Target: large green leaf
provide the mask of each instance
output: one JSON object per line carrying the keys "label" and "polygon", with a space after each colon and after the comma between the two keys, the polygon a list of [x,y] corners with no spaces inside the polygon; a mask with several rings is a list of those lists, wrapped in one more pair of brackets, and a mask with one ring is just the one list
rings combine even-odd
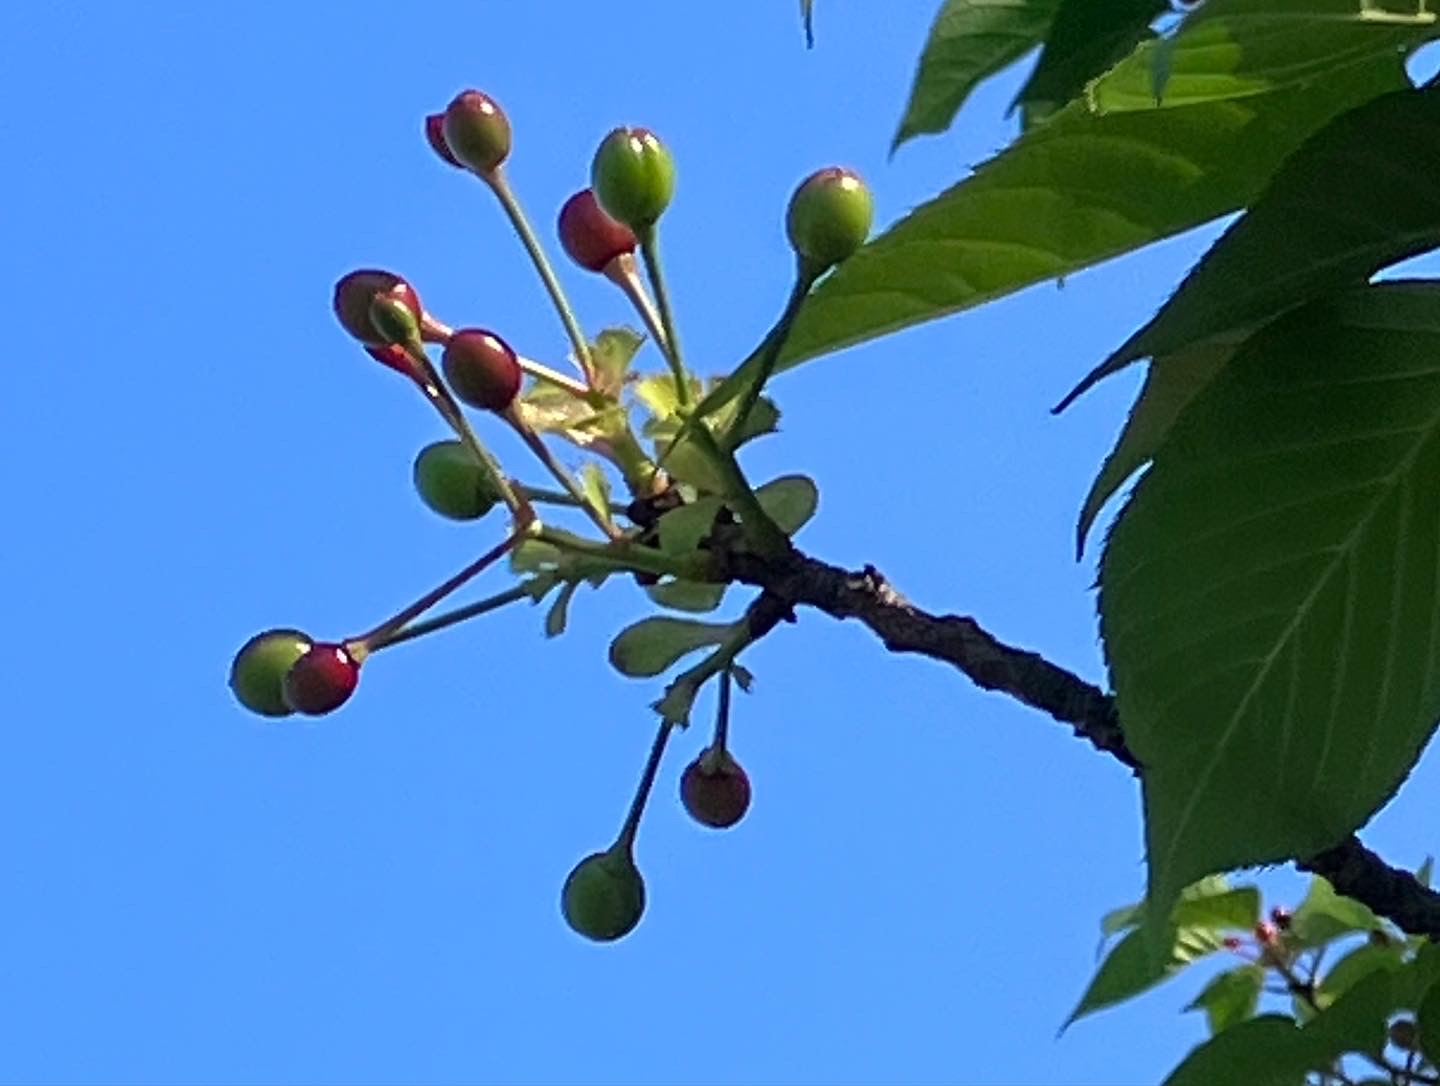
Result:
{"label": "large green leaf", "polygon": [[1241,1022],[1217,1034],[1191,1051],[1182,1063],[1165,1080],[1163,1086],[1302,1086],[1308,1066],[1304,1045],[1293,1019],[1279,1015],[1265,1015]]}
{"label": "large green leaf", "polygon": [[1233,345],[1204,344],[1153,362],[1115,447],[1105,460],[1086,498],[1079,517],[1076,541],[1077,559],[1081,556],[1088,533],[1103,506],[1136,471],[1150,460],[1187,404],[1217,375],[1233,353]]}
{"label": "large green leaf", "polygon": [[1150,35],[1149,24],[1169,7],[1168,0],[1061,0],[1035,67],[1016,100],[1030,123],[1042,120],[1079,95],[1087,83],[1131,52],[1137,44]]}
{"label": "large green leaf", "polygon": [[1129,931],[1108,954],[1077,1005],[1064,1024],[1066,1028],[1081,1017],[1132,998],[1157,985],[1192,962],[1221,948],[1223,939],[1209,928],[1169,926],[1162,937],[1164,950],[1160,956],[1153,953],[1149,934],[1142,927]]}
{"label": "large green leaf", "polygon": [[[1085,91],[1089,107],[1099,113],[1160,107],[1176,107],[1267,92],[1327,77],[1333,70],[1410,47],[1438,33],[1434,18],[1400,16],[1388,21],[1365,19],[1356,0],[1209,0],[1187,15],[1181,34],[1139,45],[1134,63],[1117,66],[1091,83]],[[1157,97],[1154,74],[1157,63],[1164,64],[1165,79]]]}
{"label": "large green leaf", "polygon": [[1319,294],[1361,282],[1386,265],[1433,248],[1440,243],[1440,86],[1389,93],[1341,116],[1316,134],[1284,165],[1250,211],[1221,236],[1162,310],[1081,382],[1066,403],[1100,379],[1139,358],[1177,351],[1210,338],[1252,327]]}
{"label": "large green leaf", "polygon": [[1331,72],[1316,84],[1178,108],[1094,115],[1083,102],[1073,103],[954,187],[921,206],[864,247],[818,285],[801,310],[781,355],[780,368],[859,342],[986,302],[1038,281],[1068,274],[1228,213],[1252,200],[1285,158],[1310,134],[1341,112],[1407,83],[1399,53]]}
{"label": "large green leaf", "polygon": [[1127,740],[1143,766],[1151,908],[1166,908],[1183,886],[1206,873],[1313,854],[1346,837],[1386,802],[1412,767],[1440,715],[1440,287],[1394,282],[1363,289],[1282,319],[1243,346],[1229,366],[1182,414],[1110,535],[1102,561],[1100,609],[1103,640]]}
{"label": "large green leaf", "polygon": [[934,22],[916,72],[905,114],[892,141],[892,152],[910,138],[920,134],[944,132],[975,85],[1021,57],[1044,40],[1060,0],[945,0]]}
{"label": "large green leaf", "polygon": [[1418,1036],[1420,1048],[1430,1059],[1432,1063],[1440,1063],[1440,982],[1433,982],[1420,1000],[1417,1014]]}

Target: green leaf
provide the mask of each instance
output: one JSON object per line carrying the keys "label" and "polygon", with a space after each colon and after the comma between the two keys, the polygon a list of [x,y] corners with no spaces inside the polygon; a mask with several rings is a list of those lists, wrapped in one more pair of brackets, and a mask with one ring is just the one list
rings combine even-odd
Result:
{"label": "green leaf", "polygon": [[1351,834],[1389,798],[1411,768],[1440,716],[1440,372],[1440,290],[1427,284],[1393,283],[1367,288],[1283,319],[1250,341],[1179,419],[1110,535],[1100,569],[1102,634],[1126,739],[1143,766],[1151,900],[1158,909],[1200,874],[1314,854]]}
{"label": "green leaf", "polygon": [[1302,1086],[1309,1064],[1304,1043],[1292,1019],[1279,1015],[1263,1015],[1234,1025],[1197,1046],[1165,1080],[1163,1086]]}
{"label": "green leaf", "polygon": [[1247,931],[1254,928],[1259,921],[1261,901],[1258,889],[1251,885],[1211,894],[1195,895],[1189,889],[1183,894],[1172,915],[1174,922],[1182,927],[1202,928],[1211,931]]}
{"label": "green leaf", "polygon": [[1427,992],[1420,1000],[1417,1012],[1418,1042],[1421,1050],[1429,1059],[1432,1064],[1440,1063],[1440,981],[1431,984]]}
{"label": "green leaf", "polygon": [[1043,42],[1060,0],[945,0],[932,26],[914,78],[906,110],[892,142],[891,151],[918,134],[943,132],[951,123],[962,104],[979,82],[1010,64]]}
{"label": "green leaf", "polygon": [[1399,967],[1403,960],[1404,948],[1399,944],[1382,946],[1367,943],[1356,948],[1341,958],[1324,974],[1315,990],[1315,1001],[1321,1009],[1325,1009],[1352,987],[1371,973],[1380,970],[1388,971]]}
{"label": "green leaf", "polygon": [[568,581],[563,585],[546,617],[545,626],[545,636],[550,639],[562,634],[566,628],[568,616],[568,608],[571,600],[580,583],[579,581]]}
{"label": "green leaf", "polygon": [[1061,0],[1034,70],[1015,101],[1025,112],[1027,124],[1045,119],[1081,93],[1087,83],[1133,51],[1138,43],[1151,36],[1150,23],[1168,8],[1168,0]]}
{"label": "green leaf", "polygon": [[1081,557],[1088,534],[1102,508],[1127,480],[1151,459],[1185,407],[1215,376],[1234,353],[1233,345],[1206,344],[1158,359],[1150,366],[1144,383],[1115,447],[1106,458],[1084,502],[1077,526],[1076,550],[1077,560]]}
{"label": "green leaf", "polygon": [[692,503],[680,506],[664,514],[657,524],[660,549],[669,555],[687,555],[696,550],[700,542],[709,535],[722,504],[717,497],[703,497]]}
{"label": "green leaf", "polygon": [[1193,1001],[1185,1007],[1185,1011],[1202,1010],[1206,1013],[1210,1034],[1216,1034],[1254,1016],[1265,979],[1265,970],[1256,964],[1247,964],[1219,974],[1213,978]]}
{"label": "green leaf", "polygon": [[611,509],[612,492],[610,482],[601,466],[593,461],[588,461],[582,467],[580,473],[580,482],[582,491],[593,507],[600,512],[607,523],[613,524]]}
{"label": "green leaf", "polygon": [[1216,242],[1161,311],[1086,377],[1061,406],[1104,377],[1143,357],[1174,352],[1219,335],[1241,333],[1321,294],[1361,283],[1386,265],[1440,245],[1440,188],[1433,180],[1440,171],[1440,85],[1426,90],[1410,89],[1382,96],[1338,118],[1315,135],[1285,164],[1251,209]]}
{"label": "green leaf", "polygon": [[645,592],[658,605],[672,609],[693,613],[708,613],[719,607],[727,590],[728,585],[675,579],[668,579],[661,583],[646,587]]}
{"label": "green leaf", "polygon": [[1143,901],[1116,908],[1106,913],[1102,918],[1101,924],[1102,938],[1106,939],[1120,932],[1138,925],[1144,918]]}
{"label": "green leaf", "polygon": [[1131,998],[1157,985],[1195,960],[1221,948],[1221,939],[1213,931],[1197,928],[1179,928],[1171,926],[1161,942],[1165,952],[1158,956],[1151,953],[1147,932],[1142,928],[1130,930],[1108,954],[1079,1002],[1062,1027],[1067,1028],[1081,1017]]}
{"label": "green leaf", "polygon": [[1337,894],[1327,879],[1319,876],[1312,876],[1305,898],[1293,914],[1287,936],[1292,945],[1299,949],[1320,946],[1342,936],[1357,932],[1369,932],[1381,928],[1381,921],[1367,906],[1356,900]]}
{"label": "green leaf", "polygon": [[1063,276],[1230,212],[1253,200],[1282,161],[1309,135],[1342,111],[1408,84],[1399,54],[1332,71],[1325,80],[1250,97],[1169,109],[1093,115],[1083,101],[1073,103],[951,189],[921,206],[865,246],[821,282],[806,301],[781,355],[780,369],[906,327],[975,306],[1041,280]]}
{"label": "green leaf", "polygon": [[1396,971],[1383,968],[1370,972],[1358,980],[1330,1005],[1305,1024],[1302,1030],[1302,1039],[1308,1048],[1312,1069],[1327,1066],[1347,1053],[1356,1052],[1378,1055],[1384,1048],[1387,1019],[1395,1008],[1396,986],[1393,981]]}
{"label": "green leaf", "polygon": [[[1087,104],[1096,113],[1180,107],[1266,93],[1326,77],[1336,69],[1416,46],[1437,33],[1433,20],[1401,18],[1389,23],[1367,22],[1360,17],[1358,0],[1209,0],[1187,16],[1179,33],[1138,46],[1134,63],[1118,65],[1086,88]],[[1161,86],[1157,89],[1156,68],[1162,72]]]}
{"label": "green leaf", "polygon": [[651,617],[629,626],[619,634],[610,646],[609,657],[613,666],[623,674],[632,677],[652,677],[662,674],[687,654],[724,641],[734,630],[733,624],[716,624],[666,617]]}
{"label": "green leaf", "polygon": [[793,536],[813,517],[818,506],[818,489],[811,479],[802,475],[787,475],[770,481],[755,491],[755,496],[766,513],[785,534]]}
{"label": "green leaf", "polygon": [[591,354],[600,390],[617,397],[624,385],[626,376],[635,356],[645,340],[644,336],[629,327],[616,327],[602,330],[591,345]]}

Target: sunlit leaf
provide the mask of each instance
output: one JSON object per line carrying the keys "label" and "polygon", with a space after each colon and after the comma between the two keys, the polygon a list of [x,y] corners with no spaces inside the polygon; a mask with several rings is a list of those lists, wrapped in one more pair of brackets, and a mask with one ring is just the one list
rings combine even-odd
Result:
{"label": "sunlit leaf", "polygon": [[1291,919],[1288,936],[1294,946],[1302,948],[1320,946],[1342,936],[1358,932],[1367,933],[1382,927],[1380,920],[1368,907],[1356,900],[1337,894],[1329,882],[1321,876],[1312,876],[1305,898],[1295,910]]}
{"label": "sunlit leaf", "polygon": [[1127,741],[1143,766],[1151,907],[1162,908],[1189,882],[1206,873],[1314,854],[1343,839],[1373,814],[1409,772],[1440,716],[1440,288],[1402,282],[1371,287],[1283,319],[1253,339],[1179,418],[1110,535],[1101,566],[1101,631]]}
{"label": "sunlit leaf", "polygon": [[1108,954],[1079,1002],[1064,1024],[1066,1028],[1083,1016],[1127,1000],[1157,985],[1195,960],[1222,948],[1222,938],[1211,930],[1171,927],[1163,937],[1165,952],[1161,955],[1154,954],[1146,931],[1140,927],[1129,931]]}
{"label": "sunlit leaf", "polygon": [[1042,120],[1081,94],[1086,84],[1127,55],[1142,41],[1151,36],[1150,23],[1168,7],[1168,0],[1061,0],[1045,39],[1037,64],[1017,97],[1016,104],[1024,110],[1028,125]]}

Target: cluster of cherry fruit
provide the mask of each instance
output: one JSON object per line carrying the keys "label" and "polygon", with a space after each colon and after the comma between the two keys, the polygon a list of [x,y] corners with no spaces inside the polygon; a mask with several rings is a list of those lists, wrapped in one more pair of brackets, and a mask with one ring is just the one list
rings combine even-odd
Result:
{"label": "cluster of cherry fruit", "polygon": [[[682,485],[663,468],[667,447],[650,458],[635,439],[619,397],[628,379],[623,366],[608,366],[584,334],[502,168],[511,151],[511,129],[505,114],[489,96],[470,89],[425,121],[426,140],[444,161],[481,179],[494,193],[533,261],[567,331],[579,379],[520,356],[495,332],[481,328],[450,329],[427,313],[412,285],[390,272],[363,269],[344,276],[335,287],[334,309],[341,325],[371,357],[413,382],[457,436],[422,449],[414,465],[414,482],[425,504],[447,518],[473,521],[504,502],[513,522],[507,538],[438,587],[367,633],[339,641],[317,641],[298,629],[281,628],[257,634],[240,649],[230,669],[230,686],[241,705],[265,717],[330,714],[355,691],[363,663],[374,652],[542,592],[523,584],[482,602],[421,622],[419,617],[503,557],[534,540],[602,568],[625,569],[647,584],[678,573],[674,561],[653,547],[656,521],[667,511],[696,499],[698,487]],[[704,403],[693,403],[699,385],[684,366],[659,263],[655,226],[674,194],[674,165],[666,149],[649,130],[620,128],[603,139],[592,161],[592,186],[571,196],[557,216],[562,248],[580,266],[613,281],[627,297],[669,366],[677,421],[709,433]],[[852,171],[830,167],[807,178],[788,205],[787,232],[797,255],[797,285],[786,317],[768,339],[768,361],[731,414],[731,426],[738,431],[773,365],[788,324],[813,282],[864,243],[873,214],[870,193]],[[595,940],[614,940],[634,928],[644,909],[644,885],[632,856],[636,830],[673,722],[663,721],[625,825],[612,848],[586,858],[572,870],[562,893],[562,909],[571,928]],[[726,748],[733,656],[720,671],[716,738],[682,775],[681,798],[690,814],[704,825],[723,829],[738,822],[750,804],[750,780]],[[561,465],[546,446],[521,390],[527,374],[551,396],[581,407],[604,424],[577,438],[580,428],[555,430],[612,461],[634,498],[622,510],[638,527],[621,530],[598,470],[582,482]],[[559,492],[528,486],[506,476],[466,419],[460,404],[494,414],[509,424],[560,485]],[[601,530],[602,543],[542,523],[534,504],[550,502],[579,509]],[[431,343],[443,348],[438,370],[425,351]],[[712,440],[701,446],[723,460],[731,455]]]}

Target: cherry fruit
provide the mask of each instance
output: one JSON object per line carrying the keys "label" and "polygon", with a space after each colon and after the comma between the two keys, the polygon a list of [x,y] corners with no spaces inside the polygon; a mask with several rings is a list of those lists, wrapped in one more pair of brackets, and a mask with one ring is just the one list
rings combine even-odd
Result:
{"label": "cherry fruit", "polygon": [[343,705],[353,693],[358,683],[360,663],[344,645],[336,643],[314,643],[305,654],[299,657],[285,674],[282,687],[285,704],[292,710],[309,715],[325,715]]}
{"label": "cherry fruit", "polygon": [[686,810],[698,823],[713,828],[727,828],[739,822],[749,808],[751,787],[747,774],[727,750],[710,747],[692,762],[682,774],[680,788],[682,802]]}
{"label": "cherry fruit", "polygon": [[482,329],[462,329],[454,333],[444,348],[442,365],[445,377],[456,396],[462,401],[476,408],[501,412],[510,406],[521,388],[522,374],[516,354],[506,342],[492,332]]}
{"label": "cherry fruit", "polygon": [[873,200],[867,187],[857,174],[845,168],[829,167],[815,172],[800,185],[792,196],[786,218],[787,234],[796,252],[818,272],[841,262],[854,253],[867,239],[873,219]]}
{"label": "cherry fruit", "polygon": [[423,318],[423,308],[413,287],[401,277],[382,270],[362,269],[350,273],[340,279],[334,289],[333,308],[341,324],[349,334],[365,346],[379,348],[387,345],[387,340],[375,326],[371,318],[373,304],[379,295],[397,299],[410,313],[417,323]]}
{"label": "cherry fruit", "polygon": [[562,890],[562,911],[567,924],[580,935],[598,942],[614,941],[629,933],[639,923],[645,907],[645,884],[628,850],[618,846],[605,852],[594,853],[581,861],[569,874]]}
{"label": "cherry fruit", "polygon": [[600,143],[592,162],[592,187],[599,204],[610,216],[637,232],[649,230],[668,206],[674,193],[675,173],[673,161],[667,149],[653,133],[643,128],[616,128]]}
{"label": "cherry fruit", "polygon": [[462,92],[453,99],[443,114],[442,127],[443,140],[453,160],[479,174],[490,174],[505,161],[511,151],[511,132],[508,116],[490,96],[480,91],[471,89]]}
{"label": "cherry fruit", "polygon": [[311,649],[313,641],[299,629],[277,628],[257,634],[243,645],[232,662],[229,684],[238,701],[248,710],[267,717],[282,717],[290,715],[294,710],[284,701],[283,690],[285,676],[293,665]]}
{"label": "cherry fruit", "polygon": [[599,204],[592,189],[585,189],[571,196],[563,206],[558,217],[558,233],[565,252],[576,264],[590,271],[601,272],[616,257],[634,251],[638,243],[634,232],[627,226],[610,216]]}
{"label": "cherry fruit", "polygon": [[427,446],[417,455],[413,469],[414,484],[423,502],[434,512],[453,520],[473,520],[484,516],[500,499],[488,474],[465,445],[457,440],[444,440]]}

